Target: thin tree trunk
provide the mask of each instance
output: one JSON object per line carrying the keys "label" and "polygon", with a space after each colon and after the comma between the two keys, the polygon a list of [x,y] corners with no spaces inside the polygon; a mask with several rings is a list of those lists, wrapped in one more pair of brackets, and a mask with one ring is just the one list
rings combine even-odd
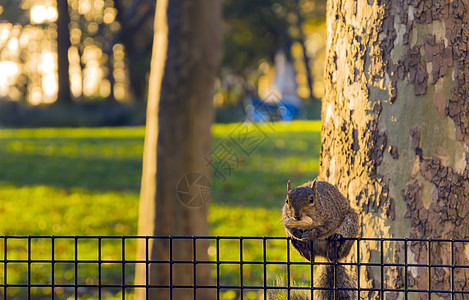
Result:
{"label": "thin tree trunk", "polygon": [[[211,126],[213,117],[212,96],[213,85],[217,69],[221,59],[220,19],[221,11],[220,2],[216,0],[201,0],[196,2],[189,0],[158,0],[155,21],[155,34],[151,69],[149,97],[147,109],[147,130],[145,139],[139,226],[139,235],[205,235],[209,233],[207,218],[207,198],[202,187],[210,188],[210,170],[204,160],[209,154],[211,147]],[[173,264],[171,276],[168,264],[150,264],[149,284],[206,285],[213,284],[209,266],[199,264],[194,272],[192,264]],[[167,240],[149,239],[148,252],[152,260],[193,260],[193,239],[172,240],[172,244]],[[208,240],[196,240],[196,260],[207,260]],[[169,287],[149,290],[150,299],[169,299]],[[173,289],[173,299],[193,299],[193,289]],[[137,265],[136,276],[136,284],[145,283],[145,265]],[[214,292],[206,289],[197,289],[197,299],[214,299]],[[139,245],[139,259],[145,259],[147,250],[144,240]],[[145,299],[145,292],[141,290],[136,293],[136,299]],[[177,192],[188,192],[190,198],[186,199],[182,194]],[[186,180],[200,185],[185,185]],[[204,178],[200,183],[194,180],[199,177]],[[200,191],[204,196],[196,197]]]}
{"label": "thin tree trunk", "polygon": [[114,42],[109,39],[104,38],[104,40],[102,44],[103,51],[107,56],[108,58],[106,62],[107,68],[106,78],[108,79],[110,86],[110,93],[106,99],[106,103],[110,105],[116,104],[117,102],[114,91],[115,84],[114,69],[114,65],[113,50]]}
{"label": "thin tree trunk", "polygon": [[[466,1],[396,1],[328,1],[327,28],[326,94],[323,100],[322,111],[323,128],[320,175],[321,179],[335,184],[361,213],[362,233],[363,237],[469,238],[469,114],[468,38],[469,8]],[[448,264],[469,264],[468,246],[456,242],[452,253],[450,243],[433,244],[430,248],[428,243],[409,242],[406,250],[404,242],[389,242],[381,249],[379,243],[362,241],[360,245],[361,262],[380,261],[381,250],[386,262]],[[456,268],[452,279],[450,269],[439,267],[425,268],[409,268],[389,267],[384,270],[385,288],[403,288],[406,275],[408,288],[428,288],[430,274],[431,288],[451,290],[451,281],[457,291],[468,291],[469,269]],[[360,288],[381,287],[380,270],[362,265]],[[361,296],[368,299],[381,297],[375,292],[362,292]],[[400,293],[386,293],[386,299],[396,299]],[[444,298],[451,298],[451,294],[438,294]],[[351,259],[356,260],[355,253]]]}
{"label": "thin tree trunk", "polygon": [[[307,52],[305,41],[305,36],[303,28],[303,21],[304,23],[303,17],[300,11],[299,11],[297,15],[298,17],[297,25],[299,32],[299,36],[298,40],[302,47],[303,52],[303,56],[305,67],[305,71],[307,78],[308,86],[311,100],[312,99],[314,99],[313,88],[313,77],[310,66],[312,61]],[[300,9],[299,0],[297,0],[297,6],[299,10],[299,7]]]}
{"label": "thin tree trunk", "polygon": [[69,66],[68,51],[71,46],[69,26],[70,22],[69,8],[67,0],[58,0],[57,3],[58,18],[57,19],[57,39],[58,69],[58,88],[57,103],[68,104],[72,102],[70,90],[70,83]]}
{"label": "thin tree trunk", "polygon": [[[121,23],[121,29],[118,36],[118,40],[121,40],[125,47],[128,63],[129,61],[129,75],[130,87],[135,98],[139,102],[145,101],[145,94],[147,86],[147,62],[148,52],[147,48],[139,49],[135,44],[135,35],[139,29],[143,31],[142,27],[146,25],[146,20],[154,15],[154,7],[155,3],[148,3],[144,13],[139,13],[140,18],[138,22],[132,22],[132,19],[128,16],[135,16],[135,13],[138,7],[142,5],[142,0],[135,1],[128,7],[124,6],[121,0],[115,0],[114,5],[117,10],[116,18]],[[151,39],[149,39],[149,46],[151,46]]]}

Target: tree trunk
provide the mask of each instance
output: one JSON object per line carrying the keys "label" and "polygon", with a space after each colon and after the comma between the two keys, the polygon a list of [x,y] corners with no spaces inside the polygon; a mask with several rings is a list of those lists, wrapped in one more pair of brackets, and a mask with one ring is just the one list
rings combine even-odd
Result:
{"label": "tree trunk", "polygon": [[[320,178],[336,185],[361,213],[362,233],[363,237],[469,238],[469,165],[469,83],[468,34],[469,8],[466,1],[370,1],[336,0],[328,2],[327,27],[326,95],[322,107],[322,142]],[[385,262],[413,263],[451,264],[451,243],[434,244],[410,242],[406,251],[404,242],[385,242],[382,248]],[[449,268],[431,267],[431,288],[451,290],[451,279],[456,291],[469,290],[469,269],[455,268],[453,279]],[[429,284],[429,268],[407,268],[407,287],[428,289]],[[360,271],[360,287],[381,287],[380,268],[361,266]],[[389,267],[384,270],[385,288],[404,288],[405,275],[404,268]],[[361,262],[381,261],[379,242],[361,241],[360,246]],[[469,245],[455,242],[453,260],[456,265],[468,265]],[[377,293],[361,293],[366,298],[380,297]],[[395,299],[400,293],[386,293],[386,298]],[[437,294],[444,298],[451,298],[451,294]],[[409,297],[419,297],[418,293],[410,293]],[[461,293],[455,298],[463,299]]]}
{"label": "tree trunk", "polygon": [[[145,102],[147,83],[147,75],[149,70],[148,61],[153,34],[150,34],[143,39],[140,35],[146,30],[147,20],[154,16],[154,7],[157,1],[153,0],[148,0],[144,1],[140,0],[134,1],[130,4],[125,6],[122,0],[114,0],[114,6],[117,10],[116,17],[122,27],[118,35],[118,39],[124,44],[127,58],[129,71],[130,88],[137,102]],[[147,41],[149,47],[145,47],[148,45],[138,45],[137,41],[138,39]]]}
{"label": "tree trunk", "polygon": [[57,103],[68,104],[72,102],[70,90],[69,60],[68,55],[69,48],[71,47],[70,34],[69,28],[70,20],[69,9],[67,0],[57,1],[57,9],[58,15],[57,22],[57,39],[58,69],[58,86]]}
{"label": "tree trunk", "polygon": [[305,42],[305,36],[303,28],[303,24],[304,22],[303,17],[300,10],[300,0],[296,0],[296,5],[299,11],[297,15],[297,25],[299,32],[299,36],[298,41],[301,45],[303,54],[303,58],[305,66],[305,71],[307,79],[309,92],[310,96],[310,99],[314,99],[313,88],[313,74],[310,67],[311,66],[313,61],[309,56],[307,52],[307,50]]}
{"label": "tree trunk", "polygon": [[[221,11],[220,2],[216,0],[158,0],[155,19],[155,33],[151,68],[149,97],[147,109],[147,130],[145,139],[139,225],[139,235],[171,235],[188,236],[209,234],[207,218],[207,193],[210,189],[210,169],[203,158],[208,158],[211,147],[211,126],[213,117],[212,94],[215,75],[221,59]],[[171,285],[207,285],[214,284],[210,275],[210,266],[198,264],[194,272],[192,264],[173,264],[170,277],[170,264],[150,264],[149,273],[149,284]],[[174,239],[170,242],[166,239],[149,239],[148,250],[150,260],[208,260],[208,240],[196,240],[196,258],[193,258],[193,239]],[[173,299],[193,299],[194,288],[174,288],[172,291]],[[154,288],[149,291],[150,299],[169,299],[170,288]],[[145,284],[145,264],[136,266],[136,284]],[[213,291],[206,289],[197,289],[197,299],[214,299]],[[139,259],[145,259],[146,248],[144,239],[139,245]],[[136,299],[146,299],[144,289],[136,293]]]}

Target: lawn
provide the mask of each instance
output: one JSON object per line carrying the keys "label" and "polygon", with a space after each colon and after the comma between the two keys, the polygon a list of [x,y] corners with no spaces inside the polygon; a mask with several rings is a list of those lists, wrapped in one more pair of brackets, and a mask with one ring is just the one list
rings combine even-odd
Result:
{"label": "lawn", "polygon": [[[0,235],[135,235],[137,231],[138,203],[144,132],[144,127],[130,128],[30,129],[0,129],[0,209],[2,220],[0,224]],[[295,122],[258,125],[249,124],[248,129],[255,138],[249,149],[240,145],[236,137],[245,124],[215,124],[212,129],[214,137],[212,162],[221,162],[217,157],[221,148],[236,157],[236,164],[227,172],[220,172],[214,167],[212,198],[209,205],[209,219],[212,235],[259,236],[284,236],[280,220],[280,210],[284,200],[286,182],[289,178],[296,186],[316,176],[318,172],[320,144],[320,121],[297,121]],[[246,255],[259,256],[257,245],[245,244]],[[240,270],[233,267],[223,279],[228,281],[238,276]],[[247,277],[262,276],[262,271],[246,268]],[[285,256],[285,245],[277,245],[274,255]],[[135,245],[130,243],[125,251],[130,255],[135,252]],[[11,277],[9,272],[9,280],[21,282],[22,274]],[[226,252],[226,257],[237,254],[235,250]],[[113,246],[109,245],[109,253],[113,252]],[[233,248],[227,243],[225,249]],[[90,252],[97,251],[90,246]],[[16,248],[21,252],[21,245]]]}

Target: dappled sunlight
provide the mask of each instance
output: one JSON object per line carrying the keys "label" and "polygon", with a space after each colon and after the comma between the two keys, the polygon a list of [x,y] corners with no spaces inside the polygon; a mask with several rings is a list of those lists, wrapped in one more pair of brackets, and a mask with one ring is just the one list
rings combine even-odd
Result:
{"label": "dappled sunlight", "polygon": [[90,44],[84,48],[82,58],[82,62],[85,66],[83,70],[84,77],[88,77],[89,80],[85,81],[83,87],[83,94],[86,96],[90,96],[94,95],[99,94],[99,89],[101,80],[103,75],[102,71],[100,67],[99,60],[102,55],[102,50],[94,44]]}
{"label": "dappled sunlight", "polygon": [[55,101],[58,88],[57,67],[55,63],[57,60],[57,54],[53,52],[43,52],[41,55],[41,62],[38,67],[40,71],[43,75],[42,80],[42,88],[43,94],[41,98],[37,99],[32,99],[32,104],[40,104],[41,102],[48,103]]}
{"label": "dappled sunlight", "polygon": [[34,5],[30,10],[30,15],[31,23],[34,24],[41,24],[47,22],[54,22],[57,20],[58,14],[56,8],[52,6],[40,5]]}
{"label": "dappled sunlight", "polygon": [[9,36],[9,33],[14,25],[7,23],[0,23],[0,46],[2,46],[3,47]]}
{"label": "dappled sunlight", "polygon": [[[57,29],[58,11],[56,5],[56,0],[33,0],[22,2],[21,6],[28,14],[29,24],[0,23],[0,97],[12,100],[20,101],[25,100],[31,104],[37,105],[56,101],[59,88],[58,68],[57,63],[58,59],[57,48],[59,43]],[[70,39],[71,45],[68,52],[71,96],[77,99],[84,97],[89,98],[107,98],[113,93],[116,100],[125,101],[132,97],[129,91],[129,78],[125,50],[123,45],[114,41],[114,35],[122,28],[116,19],[117,11],[112,1],[96,0],[69,0],[70,22]],[[87,21],[82,23],[82,18]]]}
{"label": "dappled sunlight", "polygon": [[307,98],[311,96],[310,91],[308,87],[307,75],[306,74],[307,71],[303,57],[303,47],[300,43],[296,42],[292,45],[291,51],[294,62],[294,66],[296,73],[296,81],[298,85],[297,89],[297,93],[299,97],[303,98]]}
{"label": "dappled sunlight", "polygon": [[0,97],[5,96],[8,94],[9,90],[9,86],[15,82],[19,73],[19,68],[17,64],[15,62],[11,61],[0,61]]}
{"label": "dappled sunlight", "polygon": [[114,63],[113,68],[113,75],[115,79],[114,90],[115,97],[118,99],[123,99],[129,96],[128,93],[129,88],[128,83],[129,81],[128,74],[126,71],[126,67],[124,59],[125,59],[125,50],[123,45],[118,43],[119,44],[114,45],[113,50],[113,59]]}
{"label": "dappled sunlight", "polygon": [[[68,55],[69,57],[69,64],[70,62],[69,68],[70,76],[71,92],[74,97],[79,97],[83,93],[82,78],[82,71],[80,63],[80,55],[77,47],[73,46],[69,49]],[[73,39],[73,33],[72,36]]]}
{"label": "dappled sunlight", "polygon": [[17,52],[19,49],[19,43],[18,38],[14,37],[12,37],[8,42],[7,47],[6,47],[8,51],[13,52]]}
{"label": "dappled sunlight", "polygon": [[11,100],[19,100],[26,95],[28,101],[32,104],[50,103],[56,100],[58,87],[57,72],[57,54],[55,51],[55,43],[53,40],[56,36],[55,30],[48,28],[42,29],[28,25],[24,27],[8,24],[0,27],[0,49],[3,44],[3,51],[0,52],[0,97],[8,96]]}
{"label": "dappled sunlight", "polygon": [[117,10],[116,9],[111,7],[107,7],[104,11],[103,19],[104,23],[109,24],[113,23],[115,20],[117,14]]}

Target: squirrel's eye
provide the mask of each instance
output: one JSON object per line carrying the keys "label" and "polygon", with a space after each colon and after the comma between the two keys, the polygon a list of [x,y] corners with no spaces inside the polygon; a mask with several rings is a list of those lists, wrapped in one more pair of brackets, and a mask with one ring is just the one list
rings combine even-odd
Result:
{"label": "squirrel's eye", "polygon": [[285,200],[285,203],[288,203],[288,196]]}
{"label": "squirrel's eye", "polygon": [[314,197],[312,196],[309,197],[309,202],[312,203],[314,202]]}

